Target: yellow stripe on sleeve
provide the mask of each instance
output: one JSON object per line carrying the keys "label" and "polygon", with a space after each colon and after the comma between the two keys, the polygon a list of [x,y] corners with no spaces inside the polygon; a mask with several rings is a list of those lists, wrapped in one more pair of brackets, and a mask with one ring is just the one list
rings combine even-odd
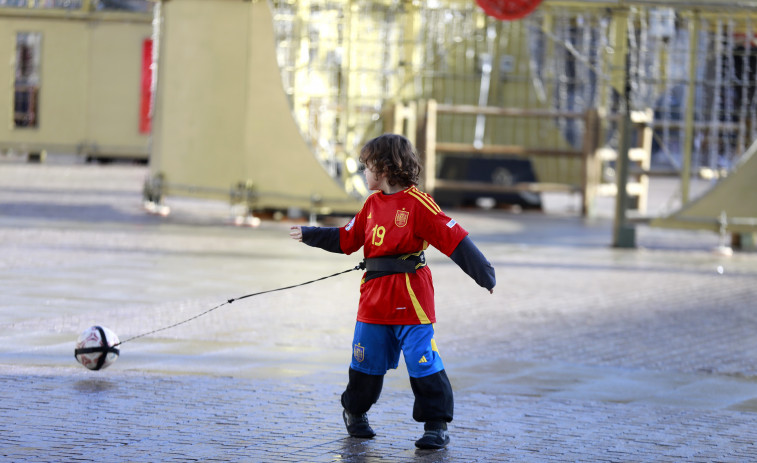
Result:
{"label": "yellow stripe on sleeve", "polygon": [[442,212],[442,210],[436,203],[432,197],[432,196],[426,193],[419,190],[415,190],[424,198],[425,198],[428,203],[439,212]]}
{"label": "yellow stripe on sleeve", "polygon": [[418,200],[422,204],[427,208],[435,215],[442,211],[437,204],[423,193],[416,189],[413,188],[407,191],[407,192]]}

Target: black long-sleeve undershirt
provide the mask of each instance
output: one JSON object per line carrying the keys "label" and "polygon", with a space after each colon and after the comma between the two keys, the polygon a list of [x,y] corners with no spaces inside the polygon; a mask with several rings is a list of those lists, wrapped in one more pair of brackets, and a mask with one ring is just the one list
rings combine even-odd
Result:
{"label": "black long-sleeve undershirt", "polygon": [[340,247],[339,228],[331,227],[314,227],[302,226],[302,242],[310,246],[317,247],[333,253],[344,253]]}
{"label": "black long-sleeve undershirt", "polygon": [[449,257],[467,274],[479,285],[491,291],[496,284],[495,270],[491,264],[467,235],[458,245]]}

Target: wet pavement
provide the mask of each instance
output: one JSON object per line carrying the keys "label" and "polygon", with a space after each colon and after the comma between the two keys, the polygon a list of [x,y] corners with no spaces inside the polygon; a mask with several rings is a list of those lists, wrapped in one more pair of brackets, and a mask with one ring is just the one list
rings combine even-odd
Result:
{"label": "wet pavement", "polygon": [[[493,296],[477,286],[436,250],[428,253],[437,293],[437,340],[456,394],[456,418],[450,426],[452,442],[444,451],[417,451],[412,443],[423,433],[411,417],[412,396],[404,368],[389,374],[381,398],[369,415],[378,437],[368,441],[346,437],[338,399],[345,384],[357,299],[358,271],[297,288],[239,300],[177,327],[123,343],[119,360],[105,371],[91,372],[74,362],[73,349],[77,334],[89,326],[102,323],[125,339],[177,323],[239,296],[310,280],[352,268],[360,258],[326,253],[288,239],[289,221],[265,220],[259,228],[233,227],[227,203],[169,197],[170,217],[145,214],[140,198],[146,167],[120,164],[103,166],[51,161],[43,165],[0,160],[0,460],[13,462],[68,461],[349,461],[353,462],[520,461],[755,461],[757,457],[757,335],[757,254],[716,255],[719,237],[709,233],[637,228],[637,250],[611,249],[610,199],[601,204],[602,217],[584,221],[576,215],[578,197],[545,197],[547,214],[498,211],[446,211],[463,225],[497,269],[498,285]],[[653,185],[652,210],[669,204],[670,184]]]}

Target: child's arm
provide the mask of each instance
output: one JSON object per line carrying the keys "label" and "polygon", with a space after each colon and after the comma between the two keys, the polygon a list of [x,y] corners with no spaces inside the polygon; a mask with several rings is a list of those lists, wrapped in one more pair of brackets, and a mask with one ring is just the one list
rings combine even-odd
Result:
{"label": "child's arm", "polygon": [[452,253],[450,257],[463,271],[476,281],[476,283],[493,293],[493,289],[496,284],[495,271],[493,267],[469,237],[467,235],[458,245]]}
{"label": "child's arm", "polygon": [[290,238],[303,242],[307,245],[320,248],[330,252],[339,253],[343,253],[340,245],[339,228],[314,227],[292,226],[290,229]]}

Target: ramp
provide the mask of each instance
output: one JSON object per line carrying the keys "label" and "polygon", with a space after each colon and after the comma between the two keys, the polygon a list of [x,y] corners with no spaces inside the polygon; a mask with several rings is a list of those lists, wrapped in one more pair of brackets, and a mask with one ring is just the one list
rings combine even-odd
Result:
{"label": "ramp", "polygon": [[[653,220],[649,225],[659,227],[710,230],[717,232],[724,231],[731,233],[748,233],[757,232],[757,154],[757,142],[754,142],[740,159],[739,163],[728,176],[719,182],[711,189],[695,200],[685,205],[678,211],[666,217]],[[726,228],[721,231],[721,225]]]}
{"label": "ramp", "polygon": [[282,83],[277,58],[272,14],[267,2],[232,2],[220,0],[176,0],[160,3],[159,15],[156,99],[153,122],[154,137],[150,165],[150,179],[146,184],[147,199],[175,195],[224,198],[239,194],[256,208],[283,208],[296,207],[334,212],[354,212],[361,206],[363,199],[348,195],[342,185],[329,175],[315,157],[296,126]]}

